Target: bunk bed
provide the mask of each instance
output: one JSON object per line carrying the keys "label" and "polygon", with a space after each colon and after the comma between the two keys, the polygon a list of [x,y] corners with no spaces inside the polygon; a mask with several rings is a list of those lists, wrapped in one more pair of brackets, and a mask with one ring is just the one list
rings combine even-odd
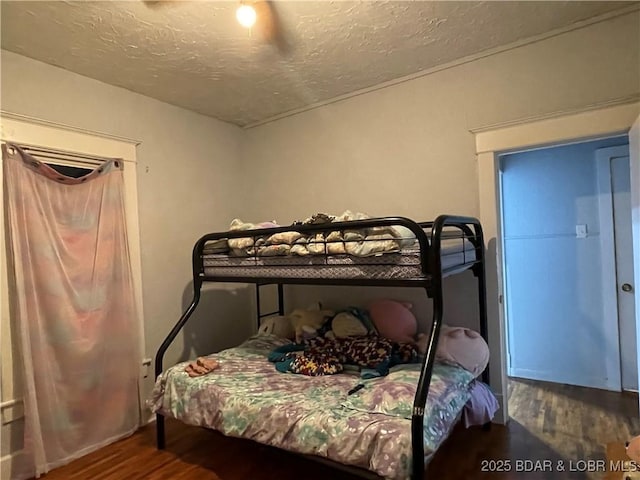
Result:
{"label": "bunk bed", "polygon": [[[479,221],[474,218],[441,214],[435,221],[418,222],[402,217],[373,218],[317,224],[298,223],[293,225],[249,230],[233,230],[205,235],[196,242],[192,252],[193,286],[194,290],[192,301],[159,348],[155,358],[155,373],[159,383],[163,374],[163,358],[167,349],[193,313],[200,299],[202,285],[206,282],[236,282],[256,285],[257,309],[258,322],[269,315],[284,314],[284,284],[318,285],[419,287],[433,300],[433,312],[426,353],[420,365],[416,390],[409,413],[410,419],[410,454],[408,470],[412,480],[422,479],[425,469],[424,420],[428,394],[434,371],[436,349],[443,318],[443,278],[471,269],[477,279],[480,335],[487,341],[487,321],[483,232]],[[390,227],[403,232],[403,239],[398,239],[397,246],[382,253],[354,256],[339,248],[337,254],[331,243],[332,233],[340,232],[339,241],[345,242],[348,232],[386,232]],[[247,249],[238,257],[219,247],[241,239],[254,248],[265,239],[279,234],[288,235],[295,231],[295,237],[307,239],[321,238],[320,245],[316,244],[314,255],[271,255],[256,248]],[[278,311],[261,313],[260,288],[267,285],[276,285],[278,294]],[[165,428],[163,411],[156,409],[157,449],[165,448]],[[374,241],[382,237],[359,235],[360,242]],[[488,367],[482,374],[482,382],[489,383]]]}

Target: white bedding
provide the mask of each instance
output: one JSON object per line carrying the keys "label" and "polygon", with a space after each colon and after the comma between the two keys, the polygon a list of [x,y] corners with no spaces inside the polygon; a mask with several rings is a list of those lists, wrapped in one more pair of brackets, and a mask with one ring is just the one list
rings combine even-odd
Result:
{"label": "white bedding", "polygon": [[[203,259],[206,276],[249,277],[257,276],[278,278],[362,278],[385,279],[410,279],[423,277],[420,259],[420,249],[415,245],[395,253],[386,253],[375,256],[357,257],[348,255],[306,256],[236,257],[218,254],[204,254]],[[442,240],[441,249],[442,268],[444,276],[450,275],[470,267],[475,260],[475,248],[469,240],[461,238],[447,238]]]}

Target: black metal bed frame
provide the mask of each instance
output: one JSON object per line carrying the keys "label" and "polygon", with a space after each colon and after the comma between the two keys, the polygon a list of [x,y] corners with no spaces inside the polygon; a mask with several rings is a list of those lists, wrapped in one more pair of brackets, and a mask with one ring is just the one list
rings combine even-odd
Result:
{"label": "black metal bed frame", "polygon": [[[284,284],[355,286],[391,286],[424,288],[428,298],[433,300],[432,326],[428,339],[428,347],[423,362],[415,396],[411,422],[412,450],[412,480],[422,479],[425,470],[423,436],[425,407],[434,364],[437,344],[442,322],[444,306],[442,280],[448,274],[457,273],[463,267],[471,269],[478,282],[480,333],[488,343],[485,271],[485,254],[483,232],[479,220],[475,218],[440,214],[435,221],[419,223],[404,217],[389,217],[322,224],[300,224],[273,228],[213,233],[205,235],[196,242],[192,252],[193,284],[194,294],[190,304],[158,349],[155,359],[155,372],[156,378],[163,372],[163,358],[166,351],[192,314],[199,302],[202,284],[206,282],[231,282],[256,284],[257,310],[258,321],[265,316],[284,313]],[[402,226],[411,230],[419,244],[422,276],[415,278],[384,279],[380,278],[311,278],[242,276],[206,275],[203,263],[203,250],[206,243],[215,240],[266,236],[284,232],[295,231],[305,235],[345,230],[355,230],[392,226]],[[467,238],[474,245],[475,255],[473,260],[443,270],[441,260],[441,242],[445,228],[454,228],[461,232],[460,238]],[[278,312],[260,313],[260,286],[274,284],[278,287]],[[164,415],[156,414],[157,449],[165,449]],[[481,376],[483,381],[489,384],[489,372],[487,367]],[[431,236],[427,235],[426,229],[431,229]]]}

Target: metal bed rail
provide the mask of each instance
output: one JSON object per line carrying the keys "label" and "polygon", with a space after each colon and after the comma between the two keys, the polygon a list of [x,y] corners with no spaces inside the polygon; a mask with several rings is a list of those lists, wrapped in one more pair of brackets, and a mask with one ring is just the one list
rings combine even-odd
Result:
{"label": "metal bed rail", "polygon": [[[295,232],[305,235],[311,235],[329,233],[336,231],[358,231],[378,227],[392,227],[401,226],[410,230],[418,243],[421,254],[420,263],[423,274],[427,273],[428,261],[426,254],[429,248],[429,240],[425,231],[419,224],[405,217],[384,217],[359,220],[318,224],[295,224],[287,226],[246,230],[237,230],[207,234],[200,238],[196,243],[193,250],[192,263],[193,271],[204,276],[204,266],[201,258],[207,242],[224,239],[228,240],[246,238],[252,238],[254,242],[258,239],[280,233]],[[328,255],[325,250],[325,255],[317,255],[318,259]],[[332,242],[325,242],[325,248]],[[252,258],[258,255],[248,255]]]}

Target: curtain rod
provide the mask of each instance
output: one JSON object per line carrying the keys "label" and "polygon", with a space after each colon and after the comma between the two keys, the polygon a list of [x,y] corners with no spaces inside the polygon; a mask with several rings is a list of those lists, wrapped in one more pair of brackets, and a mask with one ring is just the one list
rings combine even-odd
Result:
{"label": "curtain rod", "polygon": [[82,161],[93,164],[98,165],[110,160],[114,160],[114,158],[91,155],[75,152],[44,147],[36,145],[10,141],[9,140],[1,139],[4,143],[16,145],[28,153],[35,157],[45,158],[53,160]]}

